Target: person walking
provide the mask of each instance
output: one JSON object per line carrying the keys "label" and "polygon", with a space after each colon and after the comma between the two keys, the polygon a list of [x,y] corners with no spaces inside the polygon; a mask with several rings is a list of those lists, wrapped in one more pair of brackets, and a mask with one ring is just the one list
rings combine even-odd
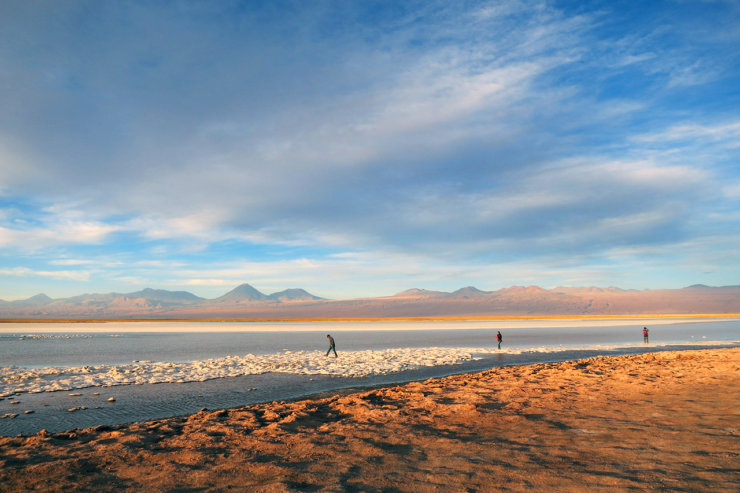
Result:
{"label": "person walking", "polygon": [[643,335],[644,343],[648,343],[649,341],[649,337],[648,335],[649,331],[647,327],[644,327],[643,330]]}
{"label": "person walking", "polygon": [[498,349],[502,348],[501,347],[502,339],[502,335],[500,331],[498,331],[496,337],[498,344]]}
{"label": "person walking", "polygon": [[326,356],[328,357],[331,351],[332,352],[333,350],[335,358],[338,357],[336,352],[334,339],[331,335],[327,334],[327,336],[330,345],[328,350],[327,351]]}

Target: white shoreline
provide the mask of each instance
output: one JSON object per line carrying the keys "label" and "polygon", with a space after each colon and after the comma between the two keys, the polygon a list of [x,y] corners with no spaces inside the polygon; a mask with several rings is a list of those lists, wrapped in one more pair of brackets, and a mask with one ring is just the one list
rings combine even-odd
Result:
{"label": "white shoreline", "polygon": [[388,330],[401,330],[506,329],[553,328],[591,326],[601,327],[616,326],[634,326],[667,325],[685,323],[707,323],[727,321],[739,321],[737,317],[691,318],[629,318],[596,318],[500,320],[430,320],[418,321],[412,320],[382,321],[323,321],[237,322],[165,321],[105,322],[101,321],[81,322],[65,322],[53,323],[41,321],[20,323],[16,322],[0,323],[0,334],[59,333],[106,333],[113,332],[130,333],[145,332],[158,333],[191,332],[333,332],[365,330],[381,331]]}
{"label": "white shoreline", "polygon": [[[556,353],[570,350],[597,351],[643,347],[642,345],[593,345],[582,347],[565,346],[551,347],[536,347],[495,349],[490,347],[466,348],[429,347],[423,348],[400,348],[377,350],[342,351],[339,358],[328,356],[322,351],[284,351],[276,354],[231,356],[181,363],[167,362],[137,361],[131,364],[32,368],[13,366],[0,367],[0,397],[6,398],[18,394],[77,390],[82,388],[149,384],[199,382],[216,379],[268,373],[284,373],[300,375],[328,375],[357,378],[373,375],[382,375],[420,368],[454,365],[495,355],[533,353]],[[733,343],[729,341],[700,341],[701,346],[712,346]],[[674,343],[669,346],[694,346],[698,342]],[[654,349],[666,345],[654,345]]]}

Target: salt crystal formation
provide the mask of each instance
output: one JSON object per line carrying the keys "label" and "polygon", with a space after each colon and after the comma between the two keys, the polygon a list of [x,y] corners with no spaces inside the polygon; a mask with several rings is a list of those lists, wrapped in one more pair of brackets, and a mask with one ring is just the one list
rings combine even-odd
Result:
{"label": "salt crystal formation", "polygon": [[275,372],[298,374],[318,374],[355,377],[396,372],[427,366],[435,366],[456,364],[473,359],[473,352],[488,351],[457,348],[399,348],[377,351],[370,350],[347,352],[340,352],[340,358],[327,358],[322,351],[286,351],[278,354],[233,356],[183,363],[159,362],[140,362],[124,365],[107,365],[72,367],[25,368],[16,366],[0,367],[0,396],[6,397],[19,393],[31,393],[74,390],[90,387],[105,387],[130,384],[179,383]]}
{"label": "salt crystal formation", "polygon": [[547,347],[499,350],[491,348],[452,348],[430,347],[426,348],[395,348],[383,350],[341,351],[338,358],[327,358],[323,351],[285,351],[278,354],[233,356],[182,363],[141,361],[125,365],[101,365],[95,366],[28,368],[13,366],[0,367],[0,397],[8,397],[18,393],[32,393],[73,390],[91,387],[106,387],[131,384],[182,383],[273,372],[310,375],[320,374],[347,377],[360,377],[398,372],[426,367],[460,364],[464,362],[495,354],[520,354],[524,352],[554,352],[568,349]]}

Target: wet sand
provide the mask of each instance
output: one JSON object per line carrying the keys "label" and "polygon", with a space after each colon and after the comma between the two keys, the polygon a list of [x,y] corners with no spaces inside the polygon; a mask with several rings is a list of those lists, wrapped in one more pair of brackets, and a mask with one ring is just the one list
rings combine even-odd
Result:
{"label": "wet sand", "polygon": [[704,491],[740,491],[740,348],[653,353],[509,367],[394,386],[338,392],[290,402],[276,402],[131,424],[25,437],[0,438],[0,490],[5,491],[427,491],[616,491],[633,490]]}

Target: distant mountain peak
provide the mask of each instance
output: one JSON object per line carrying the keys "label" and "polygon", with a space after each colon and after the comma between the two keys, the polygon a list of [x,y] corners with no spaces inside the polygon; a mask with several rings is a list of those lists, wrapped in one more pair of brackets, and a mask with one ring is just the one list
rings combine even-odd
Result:
{"label": "distant mountain peak", "polygon": [[143,298],[150,301],[179,302],[190,302],[201,301],[204,299],[186,291],[171,291],[158,289],[146,288],[140,291],[125,294],[124,296],[131,298]]}
{"label": "distant mountain peak", "polygon": [[473,286],[468,286],[461,288],[454,292],[473,292],[482,293],[483,291]]}
{"label": "distant mountain peak", "polygon": [[488,294],[488,293],[477,288],[472,286],[468,286],[459,289],[450,294],[454,295],[452,296],[466,298],[473,297],[477,297]]}
{"label": "distant mountain peak", "polygon": [[216,301],[240,301],[246,300],[251,301],[264,300],[268,298],[266,295],[256,289],[248,283],[243,283],[222,296],[216,299]]}
{"label": "distant mountain peak", "polygon": [[43,293],[41,293],[27,299],[26,301],[28,302],[45,303],[53,301],[53,299]]}
{"label": "distant mountain peak", "polygon": [[287,301],[310,300],[319,300],[323,298],[315,296],[303,289],[299,288],[291,288],[278,292],[270,294],[267,298],[272,300]]}
{"label": "distant mountain peak", "polygon": [[532,293],[539,292],[545,292],[545,289],[535,285],[525,286],[521,286],[517,285],[506,288],[501,289],[500,292],[507,293],[528,292]]}
{"label": "distant mountain peak", "polygon": [[405,297],[428,296],[434,296],[442,294],[441,292],[424,289],[417,288],[413,288],[395,294],[394,297]]}

